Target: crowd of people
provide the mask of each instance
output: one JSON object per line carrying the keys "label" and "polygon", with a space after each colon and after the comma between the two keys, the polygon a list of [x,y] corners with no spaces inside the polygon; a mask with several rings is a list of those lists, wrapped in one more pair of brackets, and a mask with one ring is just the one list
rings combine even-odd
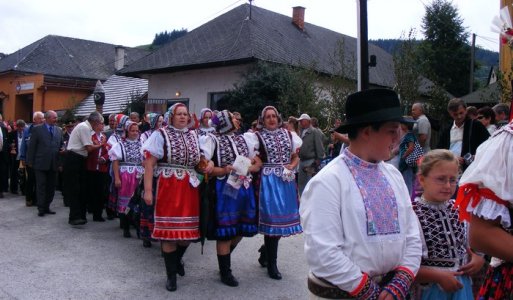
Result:
{"label": "crowd of people", "polygon": [[[183,103],[173,104],[165,114],[146,113],[140,121],[138,113],[109,115],[107,128],[101,114],[93,111],[83,122],[58,125],[55,111],[35,112],[30,125],[19,119],[10,131],[0,125],[4,150],[8,148],[8,155],[0,157],[2,191],[6,191],[9,176],[11,193],[23,192],[27,206],[36,206],[40,217],[55,214],[51,207],[56,189],[61,189],[65,206],[69,206],[69,224],[74,227],[85,226],[89,212],[94,222],[118,219],[123,237],[131,239],[134,226],[144,248],[159,240],[166,271],[166,290],[177,291],[177,275],[185,276],[184,255],[191,242],[215,239],[221,282],[234,288],[239,284],[231,269],[231,255],[243,237],[264,234],[264,244],[260,247],[258,261],[272,279],[282,279],[277,262],[280,238],[304,233],[306,258],[310,268],[308,283],[311,299],[473,299],[477,293],[482,300],[512,293],[511,285],[497,284],[496,277],[511,283],[513,261],[505,245],[490,240],[489,234],[500,234],[509,246],[511,235],[502,229],[511,228],[510,205],[513,200],[512,185],[495,180],[493,158],[501,160],[501,171],[511,173],[512,123],[508,124],[509,108],[504,104],[474,110],[459,99],[450,100],[446,109],[454,122],[440,133],[436,149],[432,150],[432,126],[422,103],[413,104],[410,116],[402,116],[398,96],[392,90],[376,89],[351,94],[346,101],[346,121],[336,120],[328,135],[318,128],[317,119],[306,114],[284,119],[274,106],[266,106],[247,131],[243,129],[241,113],[203,108],[197,120]],[[481,289],[470,278],[481,274],[493,255],[490,268]]]}

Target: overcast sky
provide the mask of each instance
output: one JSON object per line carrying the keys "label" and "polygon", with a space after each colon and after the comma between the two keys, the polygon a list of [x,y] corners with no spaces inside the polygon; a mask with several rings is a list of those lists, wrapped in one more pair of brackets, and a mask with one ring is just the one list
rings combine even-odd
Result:
{"label": "overcast sky", "polygon": [[[49,34],[66,36],[127,46],[136,46],[151,43],[156,33],[176,29],[186,28],[190,31],[208,21],[237,6],[249,2],[245,0],[148,0],[144,1],[133,0],[0,0],[0,52],[12,53]],[[286,15],[291,16],[293,6],[306,6],[304,21],[355,37],[357,33],[357,0],[253,0],[254,5]],[[422,39],[421,22],[426,6],[432,0],[368,0],[369,38],[399,38],[403,32],[407,32],[411,28],[417,29],[417,37]],[[476,44],[484,48],[497,51],[499,47],[497,34],[491,31],[492,18],[499,14],[499,0],[453,0],[469,32],[477,34]]]}

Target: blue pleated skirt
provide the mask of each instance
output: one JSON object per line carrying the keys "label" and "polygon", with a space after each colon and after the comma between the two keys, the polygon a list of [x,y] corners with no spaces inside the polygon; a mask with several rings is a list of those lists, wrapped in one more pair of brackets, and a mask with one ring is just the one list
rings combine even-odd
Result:
{"label": "blue pleated skirt", "polygon": [[449,293],[445,292],[440,288],[438,284],[432,284],[428,287],[426,289],[422,289],[421,296],[421,300],[469,300],[474,299],[472,289],[472,282],[469,276],[457,276],[457,279],[463,284],[463,288],[453,293]]}
{"label": "blue pleated skirt", "polygon": [[223,192],[226,184],[227,178],[221,180],[217,179],[215,189],[216,197],[215,210],[214,239],[225,240],[238,236],[249,237],[254,236],[257,232],[257,227],[256,204],[254,189],[251,185],[247,189],[243,186],[239,189],[237,194],[234,198],[224,195]]}
{"label": "blue pleated skirt", "polygon": [[295,181],[285,181],[280,177],[273,174],[267,175],[262,174],[261,179],[259,198],[259,233],[272,236],[289,236],[303,232],[300,224],[299,205],[297,190]]}

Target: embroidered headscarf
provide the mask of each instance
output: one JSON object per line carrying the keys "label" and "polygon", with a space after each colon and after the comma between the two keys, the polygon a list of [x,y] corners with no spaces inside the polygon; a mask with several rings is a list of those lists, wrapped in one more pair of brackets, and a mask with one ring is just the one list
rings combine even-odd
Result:
{"label": "embroidered headscarf", "polygon": [[274,110],[277,116],[278,120],[278,128],[282,127],[283,123],[283,120],[277,109],[273,106],[266,106],[262,111],[259,117],[258,121],[257,128],[260,129],[264,128],[264,120],[265,114],[267,110]]}
{"label": "embroidered headscarf", "polygon": [[210,112],[212,116],[213,114],[213,113],[211,109],[207,108],[203,108],[200,112],[200,120],[203,120],[204,117],[207,112]]}
{"label": "embroidered headscarf", "polygon": [[215,128],[218,133],[223,134],[230,132],[235,129],[235,125],[233,124],[231,115],[229,111],[228,110],[224,110],[213,114],[211,121],[212,124]]}
{"label": "embroidered headscarf", "polygon": [[161,115],[157,113],[149,113],[148,116],[150,128],[151,130],[155,130],[158,122],[159,118]]}
{"label": "embroidered headscarf", "polygon": [[129,117],[123,114],[119,114],[117,115],[116,116],[116,120],[117,124],[116,131],[121,132],[123,132],[125,129],[125,124],[128,119],[129,121]]}

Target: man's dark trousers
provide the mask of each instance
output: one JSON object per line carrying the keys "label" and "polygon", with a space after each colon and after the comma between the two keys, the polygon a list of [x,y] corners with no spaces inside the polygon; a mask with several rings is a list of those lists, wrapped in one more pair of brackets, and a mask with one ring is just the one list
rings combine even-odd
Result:
{"label": "man's dark trousers", "polygon": [[86,190],[85,162],[86,158],[72,151],[68,151],[65,160],[63,173],[64,177],[64,188],[67,199],[70,205],[69,221],[78,220],[86,220],[87,196],[88,192]]}
{"label": "man's dark trousers", "polygon": [[56,178],[57,172],[54,170],[38,170],[34,169],[35,176],[36,180],[36,194],[37,204],[39,212],[45,212],[49,211],[49,207],[53,199],[55,192],[56,182]]}

